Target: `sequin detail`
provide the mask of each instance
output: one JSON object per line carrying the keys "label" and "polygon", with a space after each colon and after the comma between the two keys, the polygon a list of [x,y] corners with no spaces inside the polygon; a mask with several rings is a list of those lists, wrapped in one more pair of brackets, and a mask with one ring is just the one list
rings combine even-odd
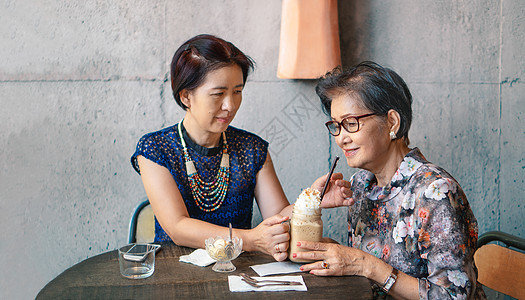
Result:
{"label": "sequin detail", "polygon": [[[136,150],[131,158],[131,162],[135,170],[140,173],[136,157],[140,155],[168,169],[171,173],[181,194],[190,217],[225,227],[231,222],[234,228],[247,229],[251,228],[252,211],[257,172],[262,168],[266,159],[268,147],[268,143],[258,136],[243,130],[230,126],[226,131],[230,161],[230,180],[225,199],[220,208],[212,212],[201,211],[195,203],[186,174],[183,149],[176,125],[144,135],[137,144]],[[188,140],[188,152],[193,160],[200,177],[208,182],[214,179],[219,169],[222,151],[218,151],[208,156],[197,151]],[[155,222],[155,242],[162,242],[171,241],[170,237],[164,231],[156,219]]]}

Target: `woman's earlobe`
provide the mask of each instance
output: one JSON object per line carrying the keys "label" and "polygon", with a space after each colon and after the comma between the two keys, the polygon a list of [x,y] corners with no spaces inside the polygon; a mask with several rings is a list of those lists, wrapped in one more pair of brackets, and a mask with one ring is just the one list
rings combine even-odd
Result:
{"label": "woman's earlobe", "polygon": [[189,99],[189,93],[186,89],[183,90],[179,92],[179,96],[181,101],[186,107],[190,108],[191,106],[191,101]]}
{"label": "woman's earlobe", "polygon": [[401,124],[401,118],[400,114],[396,111],[392,109],[390,110],[389,110],[387,114],[388,116],[388,121],[390,125],[390,135],[392,138],[392,133],[397,136],[397,134],[400,128]]}

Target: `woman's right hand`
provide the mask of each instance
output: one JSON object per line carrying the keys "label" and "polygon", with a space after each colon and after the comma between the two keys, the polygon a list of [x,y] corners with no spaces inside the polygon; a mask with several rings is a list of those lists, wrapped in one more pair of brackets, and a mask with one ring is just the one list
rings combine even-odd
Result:
{"label": "woman's right hand", "polygon": [[276,261],[284,261],[287,257],[287,249],[288,251],[290,237],[289,232],[289,227],[288,216],[284,217],[278,214],[264,220],[256,227],[250,230],[249,234],[252,245],[249,250],[253,251],[254,250],[263,252],[273,256]]}
{"label": "woman's right hand", "polygon": [[[321,208],[330,208],[344,206],[348,206],[353,205],[354,201],[352,197],[352,191],[350,190],[351,184],[347,181],[343,179],[342,173],[334,173],[331,178],[323,199],[321,203]],[[328,176],[328,173],[314,181],[311,187],[320,191],[322,191]]]}

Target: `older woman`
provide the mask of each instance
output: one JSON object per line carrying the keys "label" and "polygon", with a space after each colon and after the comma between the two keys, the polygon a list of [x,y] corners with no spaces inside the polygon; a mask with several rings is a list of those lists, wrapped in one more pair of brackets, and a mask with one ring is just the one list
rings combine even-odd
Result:
{"label": "older woman", "polygon": [[[199,35],[183,43],[175,53],[171,65],[171,83],[174,97],[178,105],[185,110],[185,116],[179,123],[161,130],[147,134],[141,138],[131,159],[134,168],[140,174],[155,215],[155,242],[172,241],[179,245],[203,249],[205,239],[217,235],[227,236],[227,225],[232,222],[235,235],[243,238],[243,249],[249,251],[260,251],[273,255],[276,260],[285,260],[289,240],[287,218],[277,214],[290,215],[287,201],[274,169],[268,150],[268,143],[254,134],[229,126],[241,105],[243,89],[249,72],[253,67],[252,60],[231,43],[210,35]],[[251,224],[254,196],[265,220],[253,230]]]}
{"label": "older woman", "polygon": [[[332,179],[330,191],[337,197],[330,197],[323,201],[324,207],[350,205],[348,220],[349,247],[331,243],[299,242],[300,247],[313,251],[290,254],[295,257],[317,261],[303,266],[302,270],[318,275],[361,275],[373,280],[387,293],[396,298],[425,299],[486,298],[476,279],[477,273],[473,258],[477,239],[477,223],[464,193],[455,179],[443,169],[427,161],[418,148],[409,148],[408,132],[412,121],[411,94],[403,79],[393,71],[371,62],[364,62],[345,72],[336,70],[320,80],[316,89],[325,110],[333,119],[325,124],[338,145],[343,151],[349,166],[362,169],[353,175],[349,183],[341,179],[340,173]],[[320,188],[326,178],[321,176],[311,187]]]}

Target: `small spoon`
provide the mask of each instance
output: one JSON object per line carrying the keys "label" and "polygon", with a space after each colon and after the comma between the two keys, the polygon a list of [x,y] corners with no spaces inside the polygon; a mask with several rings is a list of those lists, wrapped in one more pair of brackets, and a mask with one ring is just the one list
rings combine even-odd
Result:
{"label": "small spoon", "polygon": [[229,240],[227,244],[224,249],[225,251],[226,257],[230,258],[233,257],[234,247],[232,240],[232,225],[233,224],[229,223]]}

